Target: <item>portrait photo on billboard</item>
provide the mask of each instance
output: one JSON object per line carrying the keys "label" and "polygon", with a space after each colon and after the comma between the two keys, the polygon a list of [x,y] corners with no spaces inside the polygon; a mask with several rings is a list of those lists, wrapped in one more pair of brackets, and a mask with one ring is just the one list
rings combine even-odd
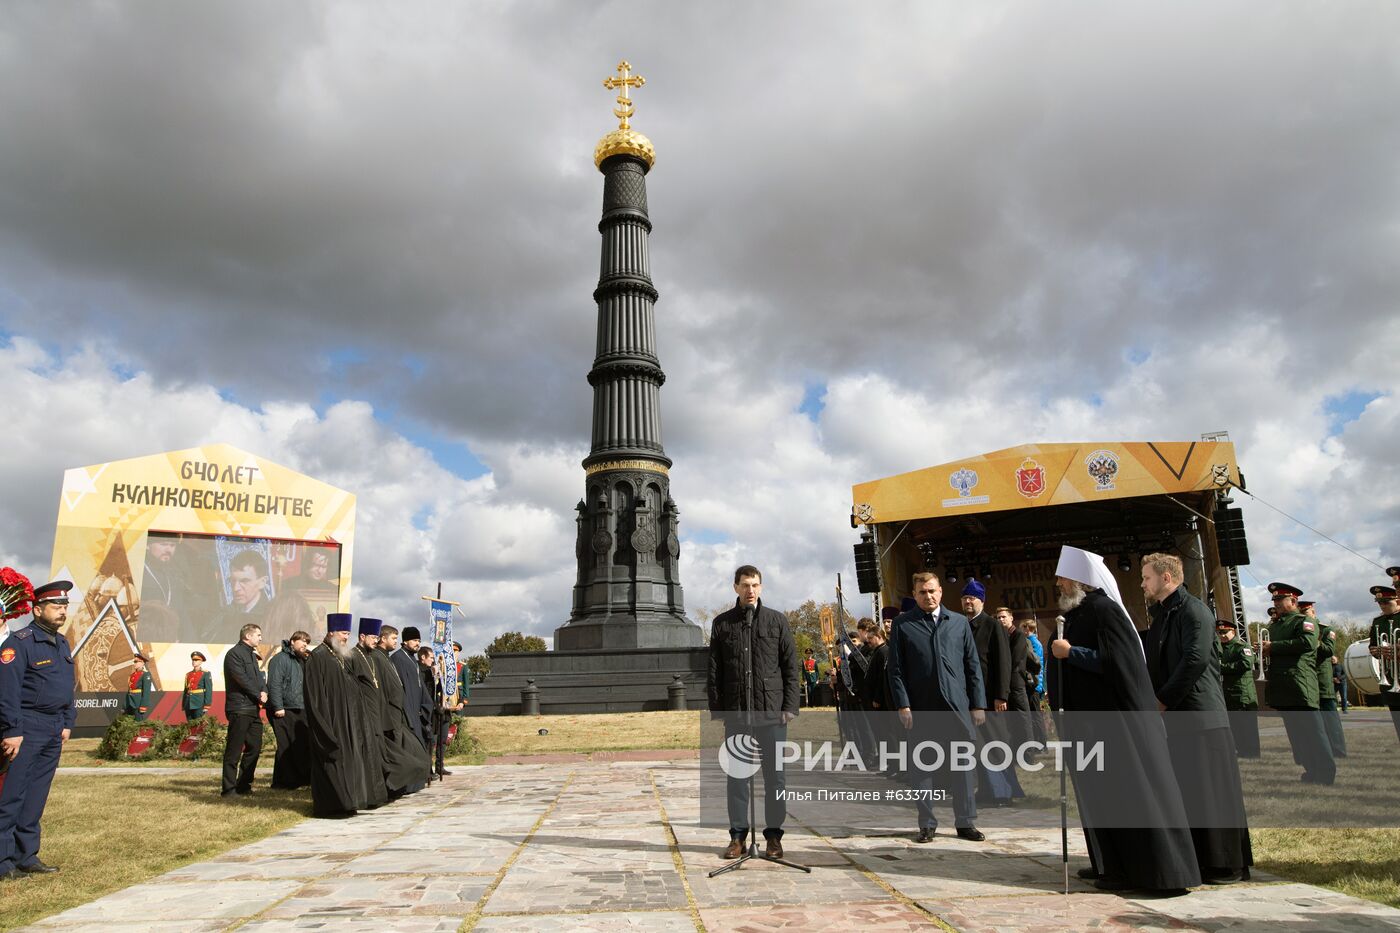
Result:
{"label": "portrait photo on billboard", "polygon": [[275,645],[298,629],[309,630],[337,605],[340,548],[337,544],[293,542],[255,538],[150,532],[147,537],[143,574],[139,637],[143,643],[186,643],[207,645],[234,644],[244,623],[256,623],[263,628],[265,644]]}

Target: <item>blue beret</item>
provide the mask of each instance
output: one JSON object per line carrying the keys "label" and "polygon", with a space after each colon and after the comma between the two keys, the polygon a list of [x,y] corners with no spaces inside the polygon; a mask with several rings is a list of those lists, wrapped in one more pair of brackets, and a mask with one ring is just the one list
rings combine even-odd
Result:
{"label": "blue beret", "polygon": [[962,596],[970,596],[985,601],[986,595],[985,587],[977,580],[973,579],[968,581],[962,591]]}
{"label": "blue beret", "polygon": [[358,635],[379,636],[382,626],[382,621],[374,618],[362,617],[359,622]]}
{"label": "blue beret", "polygon": [[350,632],[352,625],[352,615],[348,613],[331,613],[327,615],[327,628],[328,632]]}

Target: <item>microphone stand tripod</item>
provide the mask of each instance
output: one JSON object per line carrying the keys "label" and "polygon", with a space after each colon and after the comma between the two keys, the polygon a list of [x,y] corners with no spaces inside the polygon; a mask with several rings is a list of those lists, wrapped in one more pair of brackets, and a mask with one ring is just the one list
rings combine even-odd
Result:
{"label": "microphone stand tripod", "polygon": [[[739,869],[747,860],[756,859],[775,863],[811,874],[811,868],[782,858],[771,857],[759,850],[757,844],[756,797],[754,785],[754,772],[747,777],[749,802],[749,850],[735,860],[709,873],[707,877],[712,878],[729,871]],[[753,719],[753,666],[754,660],[753,641],[757,620],[755,611],[753,622],[746,625],[748,637],[746,647],[747,657],[744,666],[744,690],[746,701],[744,713],[745,732],[756,740]],[[762,761],[763,747],[759,745],[758,752]],[[769,791],[765,782],[765,793]],[[770,754],[776,755],[776,748]],[[781,710],[778,715],[781,722]]]}
{"label": "microphone stand tripod", "polygon": [[[1060,781],[1060,801],[1062,856],[1064,895],[1069,895],[1069,868],[1066,770],[1061,766],[1059,775]],[[1058,714],[1056,724],[1057,740],[1063,741],[1063,725],[1065,709],[1065,683],[1063,678],[1064,664],[1063,659],[1056,659],[1059,691]],[[1064,636],[1065,617],[1056,616],[1056,640],[1062,640]]]}

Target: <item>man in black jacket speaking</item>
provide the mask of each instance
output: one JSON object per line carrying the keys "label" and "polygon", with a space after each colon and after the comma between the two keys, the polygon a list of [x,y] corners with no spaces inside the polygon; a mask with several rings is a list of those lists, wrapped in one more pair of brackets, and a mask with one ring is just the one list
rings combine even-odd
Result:
{"label": "man in black jacket speaking", "polygon": [[[765,854],[771,858],[781,858],[786,805],[780,794],[786,788],[782,772],[776,767],[777,743],[786,740],[786,724],[798,715],[800,692],[800,671],[795,642],[785,615],[761,604],[762,576],[757,568],[747,564],[736,569],[733,583],[737,598],[735,607],[717,616],[712,624],[707,688],[710,711],[725,717],[726,748],[732,748],[730,737],[747,733],[755,738],[760,753],[765,796]],[[750,781],[730,775],[727,781],[730,842],[722,857],[735,860],[743,854],[749,831]]]}

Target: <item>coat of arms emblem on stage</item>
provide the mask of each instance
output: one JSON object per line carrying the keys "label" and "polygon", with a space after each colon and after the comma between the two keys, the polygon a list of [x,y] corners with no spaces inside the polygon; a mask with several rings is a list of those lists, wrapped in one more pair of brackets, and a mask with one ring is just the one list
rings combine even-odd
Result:
{"label": "coat of arms emblem on stage", "polygon": [[1102,449],[1093,451],[1085,461],[1088,474],[1096,481],[1096,490],[1101,491],[1113,490],[1115,486],[1114,479],[1119,469],[1118,457],[1112,451]]}
{"label": "coat of arms emblem on stage", "polygon": [[979,482],[978,474],[974,471],[966,468],[962,468],[953,473],[949,479],[949,486],[958,491],[959,497],[966,498],[971,495],[971,491]]}
{"label": "coat of arms emblem on stage", "polygon": [[1027,457],[1015,472],[1018,492],[1025,497],[1031,499],[1038,498],[1045,490],[1045,469],[1036,461]]}

